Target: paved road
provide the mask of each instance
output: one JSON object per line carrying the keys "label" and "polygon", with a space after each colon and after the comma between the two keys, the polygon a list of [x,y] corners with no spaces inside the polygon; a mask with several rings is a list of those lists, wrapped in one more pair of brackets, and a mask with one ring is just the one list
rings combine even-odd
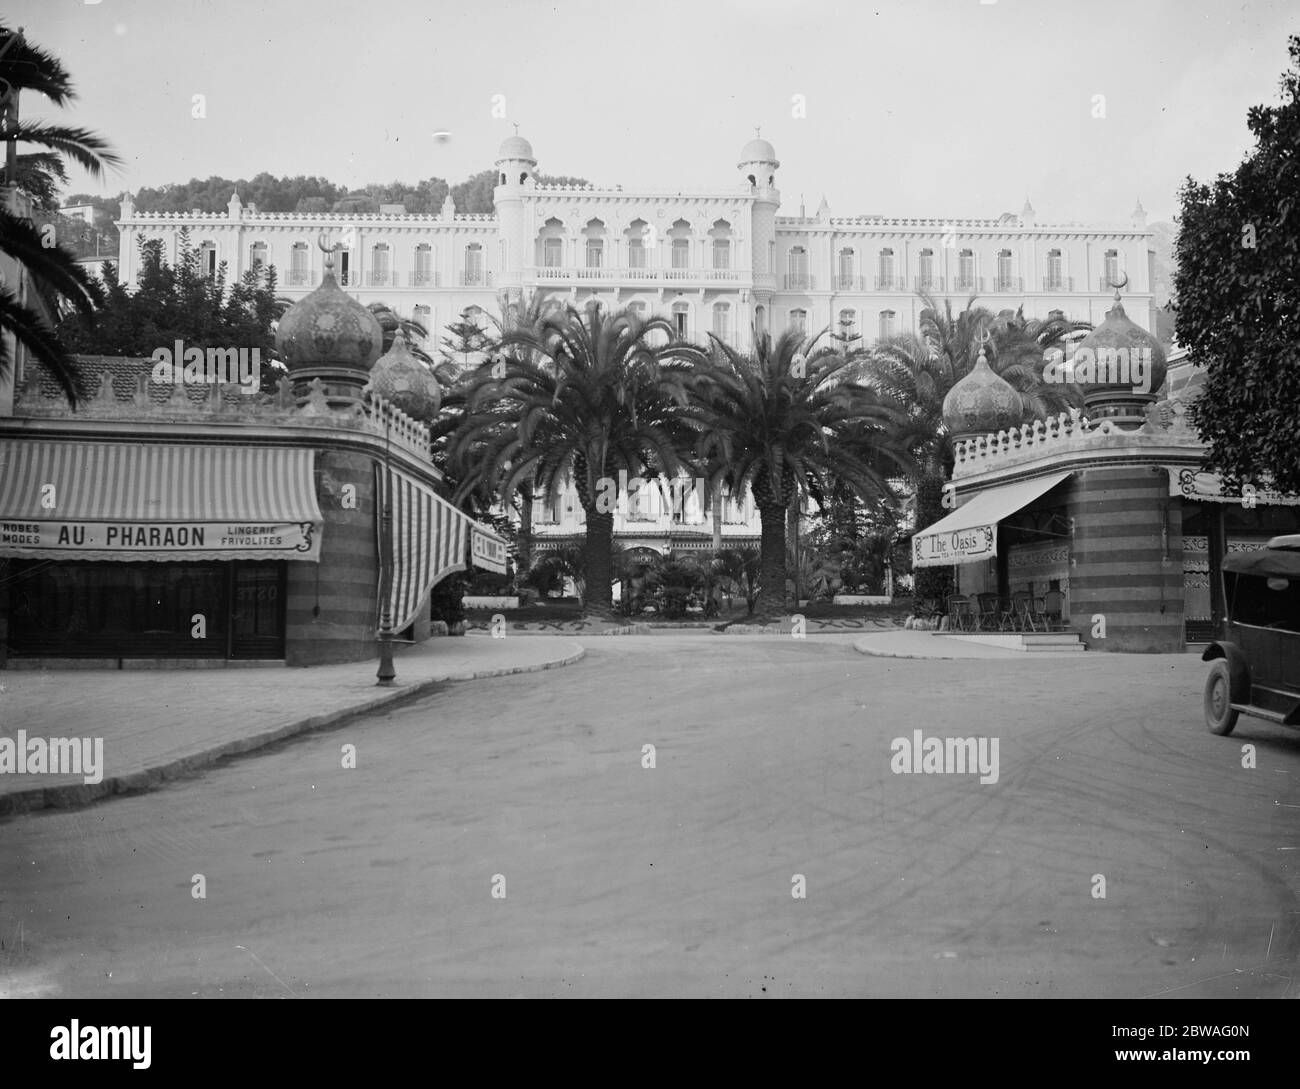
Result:
{"label": "paved road", "polygon": [[[1201,662],[1193,657],[1099,655],[1007,662],[889,660],[855,654],[850,639],[682,636],[591,639],[587,659],[562,671],[451,685],[421,703],[230,762],[146,795],[114,799],[79,811],[34,813],[0,821],[0,993],[9,994],[219,996],[457,995],[1294,996],[1300,992],[1300,735],[1245,719],[1232,739],[1213,738],[1200,724]],[[893,774],[890,739],[923,735],[999,738],[999,781],[983,786],[973,774]],[[357,746],[356,770],[341,768],[342,745]],[[1255,745],[1257,768],[1242,768],[1242,743]],[[656,768],[641,767],[644,744],[656,745]],[[205,875],[206,900],[192,897],[193,874]],[[807,898],[791,897],[794,874],[804,875]],[[505,876],[505,899],[490,895],[496,874]]]}

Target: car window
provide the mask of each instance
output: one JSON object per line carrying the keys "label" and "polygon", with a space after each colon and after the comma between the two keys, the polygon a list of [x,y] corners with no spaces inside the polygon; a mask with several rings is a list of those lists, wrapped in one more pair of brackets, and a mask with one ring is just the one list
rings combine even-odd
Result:
{"label": "car window", "polygon": [[1235,587],[1230,586],[1233,620],[1239,623],[1292,632],[1300,632],[1300,579],[1243,575],[1235,575]]}

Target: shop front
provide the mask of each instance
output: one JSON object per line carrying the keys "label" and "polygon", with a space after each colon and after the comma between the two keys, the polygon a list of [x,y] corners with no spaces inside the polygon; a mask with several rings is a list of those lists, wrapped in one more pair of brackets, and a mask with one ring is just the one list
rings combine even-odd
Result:
{"label": "shop front", "polygon": [[8,656],[14,658],[282,660],[285,656],[285,605],[289,566],[318,564],[323,523],[314,480],[315,450],[292,448],[3,439],[0,443],[0,562],[4,562]]}

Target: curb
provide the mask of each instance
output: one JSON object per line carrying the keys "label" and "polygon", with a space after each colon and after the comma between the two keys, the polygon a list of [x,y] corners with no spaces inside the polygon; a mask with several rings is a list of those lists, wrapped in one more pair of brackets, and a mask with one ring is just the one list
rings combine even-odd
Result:
{"label": "curb", "polygon": [[144,792],[228,757],[242,755],[298,735],[328,728],[386,707],[393,707],[425,695],[440,684],[544,671],[572,664],[585,657],[586,650],[579,645],[575,651],[561,659],[534,665],[477,670],[426,679],[345,708],[281,725],[254,735],[239,738],[156,765],[105,777],[101,782],[93,784],[70,783],[56,786],[28,788],[0,795],[0,817],[47,808],[69,809],[85,806],[112,795]]}

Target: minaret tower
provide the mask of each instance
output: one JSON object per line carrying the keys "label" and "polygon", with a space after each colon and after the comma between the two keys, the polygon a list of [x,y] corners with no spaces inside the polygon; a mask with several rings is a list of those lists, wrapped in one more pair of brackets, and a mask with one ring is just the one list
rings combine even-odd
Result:
{"label": "minaret tower", "polygon": [[496,162],[497,184],[493,192],[498,221],[498,235],[501,245],[499,285],[514,296],[521,290],[526,252],[528,248],[523,197],[525,186],[531,183],[537,164],[530,143],[518,134],[516,124],[516,133],[502,142]]}
{"label": "minaret tower", "polygon": [[752,262],[755,285],[755,303],[770,307],[771,294],[776,288],[776,271],[772,264],[772,253],[775,241],[775,221],[781,199],[776,184],[776,172],[780,165],[772,145],[761,137],[757,128],[755,138],[747,143],[741,153],[738,168],[749,184],[753,195],[751,232]]}

